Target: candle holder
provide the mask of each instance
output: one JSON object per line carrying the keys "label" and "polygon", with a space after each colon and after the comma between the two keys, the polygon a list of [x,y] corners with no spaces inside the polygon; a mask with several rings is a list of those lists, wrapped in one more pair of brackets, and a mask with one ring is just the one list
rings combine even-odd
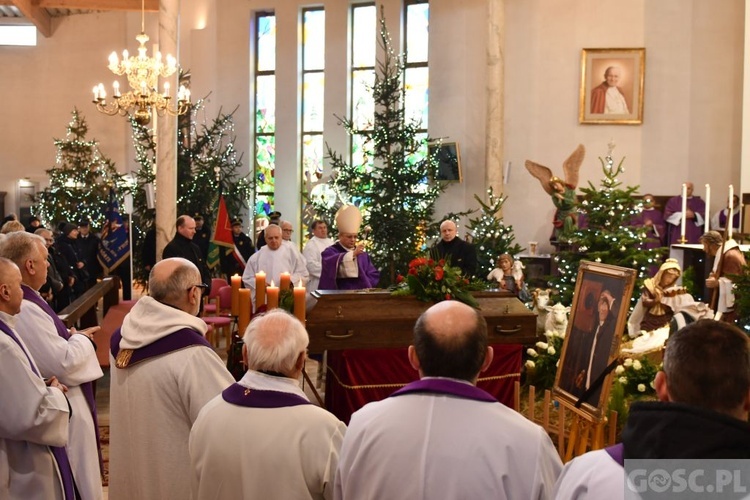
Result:
{"label": "candle holder", "polygon": [[678,240],[679,245],[680,244],[686,244],[688,240],[683,236],[678,239]]}

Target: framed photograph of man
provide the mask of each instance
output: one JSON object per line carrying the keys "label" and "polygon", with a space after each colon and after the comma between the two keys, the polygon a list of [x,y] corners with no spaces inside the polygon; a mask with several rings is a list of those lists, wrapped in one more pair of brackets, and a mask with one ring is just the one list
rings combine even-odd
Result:
{"label": "framed photograph of man", "polygon": [[595,421],[599,421],[605,409],[614,372],[607,367],[619,356],[621,335],[624,331],[637,272],[631,269],[585,261],[581,261],[577,277],[572,307],[553,390],[556,397],[567,406],[589,417]]}
{"label": "framed photograph of man", "polygon": [[643,100],[645,65],[645,48],[622,48],[620,49],[582,49],[581,60],[581,78],[579,100],[579,122],[586,124],[643,124]]}
{"label": "framed photograph of man", "polygon": [[462,181],[462,173],[459,146],[457,142],[442,142],[429,145],[428,149],[430,157],[434,157],[437,162],[437,170],[435,180],[440,181]]}

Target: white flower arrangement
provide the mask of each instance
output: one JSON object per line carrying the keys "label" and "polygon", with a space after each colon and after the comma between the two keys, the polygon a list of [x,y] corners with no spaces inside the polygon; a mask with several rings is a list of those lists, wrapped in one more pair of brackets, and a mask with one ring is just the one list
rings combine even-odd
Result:
{"label": "white flower arrangement", "polygon": [[615,374],[618,375],[622,375],[620,374],[624,373],[625,369],[622,365],[618,365],[615,370]]}
{"label": "white flower arrangement", "polygon": [[534,361],[530,360],[527,360],[525,363],[526,368],[531,369],[535,368],[535,364]]}
{"label": "white flower arrangement", "polygon": [[548,346],[548,344],[540,341],[536,343],[536,347],[542,350],[547,350]]}
{"label": "white flower arrangement", "polygon": [[625,377],[621,377],[617,380],[623,385],[626,385],[627,383],[627,378]]}
{"label": "white flower arrangement", "polygon": [[640,392],[644,392],[646,391],[646,387],[645,384],[638,384],[637,389]]}
{"label": "white flower arrangement", "polygon": [[530,348],[525,352],[531,357],[537,357],[538,355],[537,351],[531,348]]}
{"label": "white flower arrangement", "polygon": [[551,346],[549,346],[547,350],[547,353],[551,355],[552,355],[556,354],[556,350]]}
{"label": "white flower arrangement", "polygon": [[632,364],[633,369],[635,370],[639,370],[643,367],[642,366],[639,360],[634,360]]}
{"label": "white flower arrangement", "polygon": [[628,367],[632,366],[633,362],[634,361],[630,358],[626,358],[623,363],[623,366],[627,368]]}

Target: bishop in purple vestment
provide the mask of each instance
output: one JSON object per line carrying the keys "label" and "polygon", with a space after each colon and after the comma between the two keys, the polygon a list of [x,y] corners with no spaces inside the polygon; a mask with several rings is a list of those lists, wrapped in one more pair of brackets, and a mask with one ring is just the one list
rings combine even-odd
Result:
{"label": "bishop in purple vestment", "polygon": [[705,203],[699,196],[693,196],[693,182],[686,182],[687,188],[687,195],[686,214],[682,214],[682,195],[676,196],[668,200],[664,213],[664,219],[667,224],[668,229],[666,245],[678,244],[681,236],[681,225],[682,217],[686,216],[685,233],[687,243],[692,244],[697,244],[704,231],[704,225]]}
{"label": "bishop in purple vestment", "polygon": [[341,208],[336,215],[336,224],[339,231],[337,242],[323,251],[321,255],[321,276],[318,288],[322,290],[356,290],[376,287],[380,277],[380,272],[376,269],[361,243],[357,245],[357,236],[361,222],[361,215],[357,207],[350,204]]}

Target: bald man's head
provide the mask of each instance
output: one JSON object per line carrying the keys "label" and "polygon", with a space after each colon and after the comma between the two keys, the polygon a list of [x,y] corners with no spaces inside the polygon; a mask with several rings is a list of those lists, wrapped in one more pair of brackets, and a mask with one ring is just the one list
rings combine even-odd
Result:
{"label": "bald man's head", "polygon": [[191,262],[182,258],[167,258],[155,264],[150,273],[149,280],[149,295],[159,302],[173,306],[195,316],[199,311],[202,291],[199,285],[202,284],[199,269]]}
{"label": "bald man's head", "polygon": [[457,226],[452,220],[446,220],[441,223],[440,227],[441,237],[443,241],[448,242],[452,241],[456,237],[457,233]]}
{"label": "bald man's head", "polygon": [[17,265],[12,261],[4,257],[0,257],[0,311],[10,315],[15,315],[20,313],[21,305],[23,298],[23,291],[21,287],[22,280],[21,273]]}
{"label": "bald man's head", "polygon": [[488,349],[487,323],[476,309],[457,301],[443,301],[431,307],[419,317],[414,329],[414,350],[419,362],[422,375],[444,377],[473,381],[482,369]]}

